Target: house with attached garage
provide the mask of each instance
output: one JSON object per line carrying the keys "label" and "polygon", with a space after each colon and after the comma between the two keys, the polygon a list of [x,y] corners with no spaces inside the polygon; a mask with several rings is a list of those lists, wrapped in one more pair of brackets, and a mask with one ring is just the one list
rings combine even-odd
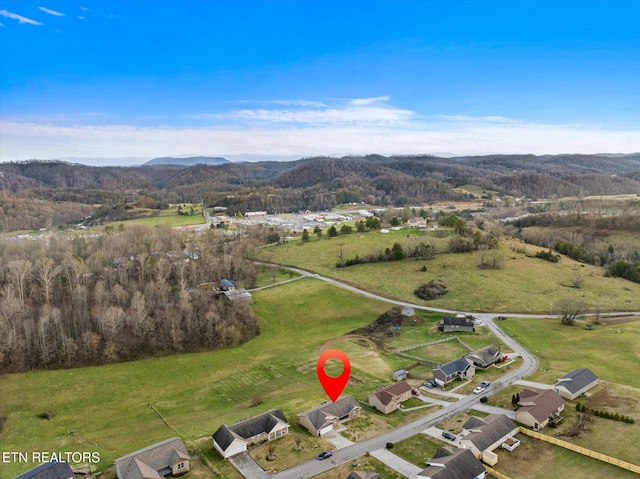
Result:
{"label": "house with attached garage", "polygon": [[444,385],[456,379],[471,379],[475,373],[475,367],[472,362],[464,358],[459,358],[444,364],[434,367],[434,377],[437,384]]}
{"label": "house with attached garage", "polygon": [[488,368],[494,364],[501,361],[502,355],[500,351],[495,346],[491,345],[486,347],[479,349],[467,355],[466,359],[473,363],[476,368],[484,369]]}
{"label": "house with attached garage", "polygon": [[387,414],[397,409],[402,402],[410,398],[412,393],[412,387],[405,381],[401,381],[386,387],[381,388],[369,395],[369,405],[375,409],[385,414]]}
{"label": "house with attached garage", "polygon": [[177,437],[174,437],[152,445],[122,457],[115,459],[116,474],[119,479],[162,479],[167,476],[176,477],[187,473],[190,469],[190,458],[181,439]]}
{"label": "house with attached garage", "polygon": [[360,416],[361,407],[356,399],[352,396],[342,396],[334,402],[325,402],[313,408],[302,413],[298,414],[299,423],[303,426],[308,429],[311,434],[315,436],[321,436],[331,431],[341,423],[342,423]]}
{"label": "house with attached garage", "polygon": [[71,468],[67,462],[46,462],[26,472],[15,477],[14,479],[73,479],[74,475]]}
{"label": "house with attached garage", "polygon": [[518,431],[518,426],[504,414],[492,414],[484,418],[476,417],[472,417],[467,420],[462,427],[463,431],[459,436],[461,446],[471,450],[476,457],[491,466],[496,464],[498,460],[498,456],[492,452],[508,441],[509,446],[509,450],[513,450],[520,442],[516,440],[510,441]]}
{"label": "house with attached garage", "polygon": [[259,415],[237,423],[231,426],[221,425],[212,436],[214,447],[225,459],[245,451],[249,448],[280,437],[289,433],[289,424],[282,410],[280,409],[274,409]]}
{"label": "house with attached garage", "polygon": [[418,478],[431,479],[485,479],[486,471],[482,464],[470,450],[448,446],[442,448],[437,451],[433,458],[427,461],[427,468],[417,474]]}
{"label": "house with attached garage", "polygon": [[555,425],[562,421],[560,414],[564,409],[565,402],[563,398],[553,390],[546,390],[538,392],[530,389],[525,389],[519,395],[520,399],[518,403],[520,407],[516,412],[516,421],[517,421],[535,430],[541,430],[549,424]]}
{"label": "house with attached garage", "polygon": [[568,400],[572,400],[584,394],[590,389],[596,386],[599,382],[599,377],[588,368],[580,368],[572,371],[559,378],[553,388],[556,393]]}

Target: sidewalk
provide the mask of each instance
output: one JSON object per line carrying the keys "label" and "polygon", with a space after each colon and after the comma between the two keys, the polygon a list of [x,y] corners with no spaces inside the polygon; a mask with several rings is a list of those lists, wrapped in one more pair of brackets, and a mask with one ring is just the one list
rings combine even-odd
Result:
{"label": "sidewalk", "polygon": [[370,455],[382,462],[389,467],[409,479],[415,479],[418,473],[425,469],[414,465],[385,449],[380,449],[370,452]]}

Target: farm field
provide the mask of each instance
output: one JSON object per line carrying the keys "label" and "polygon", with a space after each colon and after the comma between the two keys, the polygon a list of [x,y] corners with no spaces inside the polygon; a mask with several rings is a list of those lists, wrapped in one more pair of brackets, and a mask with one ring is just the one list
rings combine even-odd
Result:
{"label": "farm field", "polygon": [[[410,259],[400,261],[372,263],[340,268],[336,267],[341,249],[344,259],[378,252],[398,241],[405,246],[423,241],[428,244],[435,244],[436,251],[441,251],[446,238],[435,238],[431,233],[407,239],[415,232],[404,229],[384,234],[373,232],[312,240],[307,243],[296,241],[263,249],[259,257],[264,260],[303,268],[380,294],[384,296],[439,308],[473,312],[547,313],[562,298],[575,298],[602,310],[640,310],[640,285],[620,278],[604,278],[602,268],[579,263],[564,256],[558,264],[527,256],[524,251],[531,255],[540,248],[519,243],[501,242],[498,251],[501,269],[480,269],[481,252],[450,254],[438,254],[430,261]],[[413,294],[414,289],[431,280],[441,281],[449,288],[449,293],[433,301],[422,301]],[[583,287],[579,289],[570,286],[577,275],[584,277]],[[491,251],[484,260],[490,262]],[[428,271],[420,271],[424,265]],[[403,278],[399,282],[392,278]]]}
{"label": "farm field", "polygon": [[[148,215],[149,216],[124,221],[112,222],[111,225],[117,225],[121,223],[125,225],[143,225],[148,226],[167,225],[171,227],[196,225],[204,223],[201,204],[197,203],[192,204],[188,203],[183,203],[161,211],[158,214],[158,210],[145,209],[139,208],[132,210],[132,214],[139,214],[142,216]],[[183,211],[188,212],[193,208],[194,214],[182,215],[178,215],[178,206],[181,206]]]}

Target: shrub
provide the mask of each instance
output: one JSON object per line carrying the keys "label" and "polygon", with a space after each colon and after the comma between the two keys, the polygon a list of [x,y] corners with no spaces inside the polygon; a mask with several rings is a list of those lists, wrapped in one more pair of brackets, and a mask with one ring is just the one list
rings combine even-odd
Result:
{"label": "shrub", "polygon": [[484,396],[483,395],[480,399],[480,402],[483,403],[487,403],[488,401],[488,397]]}
{"label": "shrub", "polygon": [[386,449],[390,450],[391,449],[393,448],[394,444],[391,442],[387,442],[386,445]]}

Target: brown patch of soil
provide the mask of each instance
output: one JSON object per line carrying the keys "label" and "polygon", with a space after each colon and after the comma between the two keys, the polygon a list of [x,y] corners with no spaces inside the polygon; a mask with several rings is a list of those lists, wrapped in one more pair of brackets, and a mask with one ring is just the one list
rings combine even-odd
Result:
{"label": "brown patch of soil", "polygon": [[414,295],[424,300],[433,300],[438,298],[448,293],[448,289],[444,283],[438,282],[432,280],[428,283],[424,284],[420,286],[414,291]]}
{"label": "brown patch of soil", "polygon": [[370,339],[364,336],[357,334],[347,334],[337,338],[329,340],[322,344],[319,349],[318,353],[320,354],[331,347],[332,345],[345,340],[352,340],[362,342],[370,346],[375,351],[377,347],[376,343]]}
{"label": "brown patch of soil", "polygon": [[588,406],[597,409],[605,409],[619,412],[623,410],[632,410],[636,403],[631,399],[610,395],[608,388],[600,387],[595,393],[588,398],[586,402]]}
{"label": "brown patch of soil", "polygon": [[394,330],[394,327],[400,327],[405,319],[400,307],[394,307],[381,315],[373,322],[366,326],[350,332],[350,335],[358,335],[363,336],[374,342],[378,349],[384,349],[386,343],[399,335],[398,331]]}
{"label": "brown patch of soil", "polygon": [[640,316],[623,316],[619,317],[601,317],[597,320],[594,320],[594,324],[599,324],[607,326],[612,325],[624,324],[624,323],[640,321]]}
{"label": "brown patch of soil", "polygon": [[578,437],[582,434],[588,430],[591,425],[592,421],[592,417],[586,414],[578,413],[577,416],[577,421],[575,426],[569,430],[563,433],[557,435],[557,437],[562,437],[573,438]]}

